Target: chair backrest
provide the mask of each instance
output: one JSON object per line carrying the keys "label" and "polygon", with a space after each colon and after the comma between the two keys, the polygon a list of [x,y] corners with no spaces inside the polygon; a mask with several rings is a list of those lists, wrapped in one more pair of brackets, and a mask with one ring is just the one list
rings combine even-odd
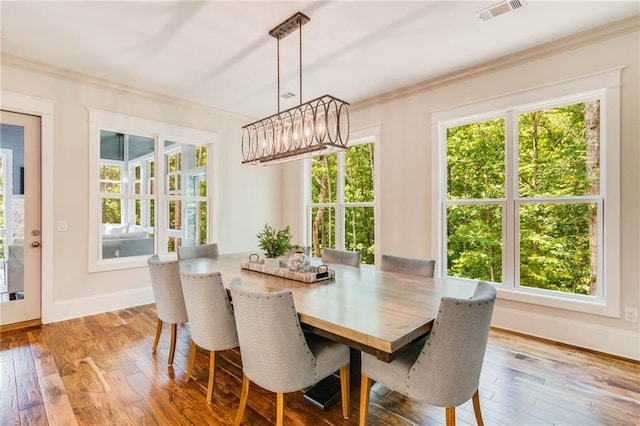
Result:
{"label": "chair backrest", "polygon": [[184,299],[188,316],[192,341],[201,348],[211,351],[225,350],[238,347],[238,339],[233,311],[223,284],[220,272],[196,274],[180,272]]}
{"label": "chair backrest", "polygon": [[180,324],[188,321],[179,273],[179,266],[178,261],[173,260],[169,261],[161,261],[157,255],[148,258],[148,265],[158,318],[164,322],[172,324]]}
{"label": "chair backrest", "polygon": [[439,311],[430,334],[425,345],[409,373],[407,381],[407,396],[438,406],[454,407],[469,400],[477,390],[489,333],[491,319],[496,297],[496,289],[491,285],[480,280],[471,299],[442,298]]}
{"label": "chair backrest", "polygon": [[380,269],[383,271],[394,272],[425,277],[434,277],[434,272],[435,260],[427,259],[417,259],[384,254],[381,256]]}
{"label": "chair backrest", "polygon": [[324,248],[323,250],[321,259],[323,263],[341,264],[358,267],[360,266],[360,253],[358,252],[340,250],[328,248]]}
{"label": "chair backrest", "polygon": [[243,372],[251,381],[268,390],[281,393],[297,391],[315,383],[315,358],[308,346],[299,322],[291,291],[287,290],[264,293],[257,293],[244,290],[238,277],[230,285],[242,359]]}
{"label": "chair backrest", "polygon": [[211,244],[200,245],[192,246],[177,246],[177,252],[178,260],[190,259],[191,258],[204,257],[217,258],[219,254],[218,246],[216,242]]}

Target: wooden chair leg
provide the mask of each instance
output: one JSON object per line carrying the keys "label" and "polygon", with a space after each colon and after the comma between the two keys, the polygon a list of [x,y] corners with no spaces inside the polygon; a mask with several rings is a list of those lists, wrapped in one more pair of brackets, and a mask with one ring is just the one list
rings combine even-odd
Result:
{"label": "wooden chair leg", "polygon": [[456,421],[455,408],[456,407],[446,407],[446,426],[455,426]]}
{"label": "wooden chair leg", "polygon": [[152,353],[156,352],[160,337],[162,329],[163,324],[162,320],[158,319],[157,321],[157,325],[155,339],[152,348]]}
{"label": "wooden chair leg", "polygon": [[349,419],[351,413],[350,400],[350,366],[346,365],[340,369],[341,388],[342,404],[343,415],[344,419]]}
{"label": "wooden chair leg", "polygon": [[479,391],[477,390],[474,394],[472,398],[475,416],[477,421],[478,426],[484,426],[481,411],[479,397]]}
{"label": "wooden chair leg", "polygon": [[173,363],[174,355],[175,354],[176,340],[177,328],[177,324],[171,324],[171,336],[169,353],[168,364],[170,367]]}
{"label": "wooden chair leg", "polygon": [[249,385],[250,382],[248,377],[243,374],[243,382],[242,386],[240,402],[237,415],[235,421],[235,426],[239,426],[242,420],[247,402],[248,399]]}
{"label": "wooden chair leg", "polygon": [[194,367],[196,354],[197,350],[197,345],[192,340],[190,354],[187,372],[186,374],[186,378],[185,382],[188,382],[192,376],[192,372]]}
{"label": "wooden chair leg", "polygon": [[282,393],[277,393],[277,418],[276,425],[279,426],[283,426],[284,410],[284,394]]}
{"label": "wooden chair leg", "polygon": [[368,410],[370,393],[370,389],[374,381],[362,373],[361,378],[361,385],[360,408],[360,413],[359,426],[366,426],[367,422]]}
{"label": "wooden chair leg", "polygon": [[207,398],[207,402],[212,402],[213,394],[215,379],[215,371],[216,351],[210,351],[210,357],[209,376],[208,383]]}

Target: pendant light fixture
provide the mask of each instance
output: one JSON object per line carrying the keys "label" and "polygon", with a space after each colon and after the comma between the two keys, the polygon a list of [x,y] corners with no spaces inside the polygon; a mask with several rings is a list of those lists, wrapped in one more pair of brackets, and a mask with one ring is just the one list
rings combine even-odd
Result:
{"label": "pendant light fixture", "polygon": [[[329,95],[325,95],[302,104],[302,26],[309,22],[310,18],[300,12],[298,12],[271,30],[268,34],[277,39],[277,89],[278,109],[277,113],[242,127],[242,148],[243,164],[265,165],[318,156],[346,149],[349,136],[349,120],[348,103]],[[299,87],[300,105],[280,112],[280,40],[297,30],[299,34]]]}

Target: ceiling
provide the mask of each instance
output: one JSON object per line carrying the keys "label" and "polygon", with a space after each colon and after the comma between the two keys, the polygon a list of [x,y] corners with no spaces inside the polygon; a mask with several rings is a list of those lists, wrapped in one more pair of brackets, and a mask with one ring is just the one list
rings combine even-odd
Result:
{"label": "ceiling", "polygon": [[[268,31],[299,10],[312,19],[303,28],[303,102],[327,93],[352,103],[474,65],[639,13],[640,1],[548,1],[528,0],[525,6],[485,22],[475,14],[497,1],[352,1],[136,1],[1,1],[1,51],[6,54],[254,118],[272,114],[277,110],[276,40],[268,35]],[[281,109],[297,105],[299,101],[299,33],[295,32],[280,42],[281,92],[295,93],[295,97],[281,103]]]}

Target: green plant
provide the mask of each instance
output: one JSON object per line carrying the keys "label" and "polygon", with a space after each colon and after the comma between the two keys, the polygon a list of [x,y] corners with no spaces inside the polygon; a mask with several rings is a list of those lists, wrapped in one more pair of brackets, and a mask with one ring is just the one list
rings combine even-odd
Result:
{"label": "green plant", "polygon": [[264,228],[257,236],[259,244],[259,248],[263,250],[267,258],[273,258],[281,256],[291,249],[291,239],[292,237],[289,226],[277,232],[275,229],[267,224],[266,223]]}

